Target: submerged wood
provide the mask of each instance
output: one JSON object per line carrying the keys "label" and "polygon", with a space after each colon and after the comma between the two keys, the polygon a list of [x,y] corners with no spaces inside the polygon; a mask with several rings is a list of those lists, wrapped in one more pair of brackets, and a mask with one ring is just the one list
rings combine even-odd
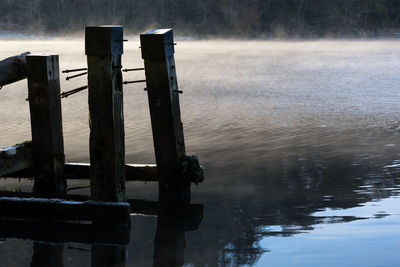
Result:
{"label": "submerged wood", "polygon": [[1,197],[0,197],[0,219],[4,220],[9,219],[13,220],[15,219],[27,221],[58,222],[91,222],[97,224],[109,225],[116,224],[126,225],[129,224],[130,208],[129,203],[123,202],[81,201],[75,201],[58,199],[36,198]]}
{"label": "submerged wood", "polygon": [[[150,200],[138,199],[128,199],[127,202],[130,206],[130,213],[137,215],[158,216],[160,212],[159,202]],[[195,229],[193,225],[200,224],[203,214],[203,204],[190,204],[184,212],[186,214],[193,214],[186,217],[187,223],[187,230]],[[20,192],[0,191],[0,197],[17,198],[24,198],[28,199],[34,197],[34,193],[30,192]],[[66,200],[73,201],[77,201],[81,202],[90,201],[90,197],[86,195],[70,194],[66,196]],[[194,214],[197,216],[192,216]]]}
{"label": "submerged wood", "polygon": [[0,150],[0,176],[5,176],[9,174],[31,168],[34,166],[32,150],[32,142],[28,141],[30,142],[25,142],[11,147],[5,148]]}
{"label": "submerged wood", "polygon": [[0,87],[26,78],[27,77],[26,66],[26,56],[30,54],[30,52],[26,52],[19,55],[13,56],[0,61]]}

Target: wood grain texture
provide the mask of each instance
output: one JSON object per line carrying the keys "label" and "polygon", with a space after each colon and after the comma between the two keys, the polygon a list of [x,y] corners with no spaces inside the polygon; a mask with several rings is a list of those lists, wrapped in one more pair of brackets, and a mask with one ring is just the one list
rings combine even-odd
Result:
{"label": "wood grain texture", "polygon": [[66,182],[63,176],[63,170],[65,161],[63,140],[61,108],[60,91],[59,68],[58,55],[29,55],[26,59],[29,102],[32,134],[33,154],[36,172],[34,187],[35,192],[41,196],[54,196],[61,197],[66,194]]}

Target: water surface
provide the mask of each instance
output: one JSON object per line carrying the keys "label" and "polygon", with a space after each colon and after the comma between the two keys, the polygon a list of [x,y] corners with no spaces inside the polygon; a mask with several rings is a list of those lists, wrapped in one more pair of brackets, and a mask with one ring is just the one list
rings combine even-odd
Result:
{"label": "water surface", "polygon": [[[398,266],[400,240],[400,104],[400,42],[395,40],[343,41],[307,41],[291,42],[269,41],[220,41],[178,41],[175,54],[179,87],[185,92],[181,97],[182,117],[188,154],[198,155],[206,173],[205,183],[193,187],[192,202],[204,205],[204,219],[196,230],[179,233],[180,249],[173,257],[180,258],[185,266]],[[126,157],[128,163],[153,163],[154,159],[147,97],[142,84],[124,86],[126,146]],[[2,88],[0,92],[0,146],[4,147],[30,138],[26,80]],[[87,92],[82,92],[62,100],[66,161],[88,162],[88,135]],[[85,67],[84,45],[82,41],[46,40],[42,41],[1,41],[0,58],[27,51],[60,54],[60,69]],[[134,215],[132,219],[131,241],[126,249],[128,266],[152,266],[157,224],[157,217]],[[28,240],[0,240],[0,266],[29,266],[35,251],[40,251],[40,246]],[[91,245],[68,243],[62,246],[64,266],[91,265]],[[123,67],[133,68],[143,66],[137,38],[129,38],[123,57]],[[157,199],[156,188],[153,184],[128,183],[128,196],[134,198]],[[21,190],[29,190],[31,182],[19,184],[9,180],[0,180],[0,190],[11,189],[21,185]],[[83,77],[67,82],[63,79],[62,90],[74,89],[87,83]],[[144,72],[123,74],[125,80],[144,79]]]}

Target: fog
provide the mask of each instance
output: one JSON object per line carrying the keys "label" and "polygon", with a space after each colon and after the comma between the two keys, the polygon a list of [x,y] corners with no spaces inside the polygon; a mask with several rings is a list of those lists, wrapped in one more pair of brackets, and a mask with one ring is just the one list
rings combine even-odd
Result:
{"label": "fog", "polygon": [[[30,0],[30,6],[23,1],[2,1],[2,5],[11,9],[32,7],[32,31],[15,27],[26,24],[23,19],[15,20],[16,15],[8,10],[6,26],[14,36],[1,41],[0,59],[24,52],[60,54],[60,70],[86,67],[82,29],[85,24],[119,23],[125,25],[124,50],[122,64],[124,68],[143,68],[137,32],[153,27],[174,27],[176,41],[175,52],[177,78],[180,91],[181,112],[187,152],[198,156],[206,174],[204,183],[192,187],[192,203],[204,204],[204,218],[197,230],[183,234],[184,266],[240,266],[276,264],[290,266],[293,262],[305,266],[330,266],[381,264],[390,266],[398,263],[400,219],[399,215],[400,171],[399,159],[400,111],[399,77],[400,41],[391,37],[396,27],[397,1],[318,1],[322,11],[354,17],[354,21],[341,25],[337,19],[336,31],[324,24],[321,33],[316,32],[309,14],[317,8],[317,1],[250,1],[239,5],[239,1],[189,2],[204,7],[202,21],[191,13],[184,1],[87,1],[79,5],[72,1],[51,1],[46,8],[54,7],[53,13],[42,9],[44,1]],[[140,84],[124,85],[126,163],[155,163],[147,95]],[[31,139],[26,80],[2,87],[0,91],[0,148]],[[66,162],[89,162],[89,133],[87,92],[83,91],[62,100],[64,142]],[[131,240],[127,248],[127,265],[150,266],[153,262],[156,218],[133,215]],[[30,240],[7,240],[0,242],[0,266],[26,266],[40,249]],[[71,243],[64,247],[64,266],[90,265],[91,257],[87,251],[72,248],[90,249],[89,245]],[[127,183],[128,198],[157,199],[156,184]],[[32,181],[0,179],[0,190],[31,191]],[[61,74],[61,91],[67,91],[87,84],[86,76],[66,81],[66,74]],[[251,5],[263,6],[257,21],[244,19],[238,25],[234,24]],[[262,19],[272,14],[288,20],[273,26]],[[124,73],[123,80],[144,80],[144,72]],[[387,39],[360,39],[382,32]],[[221,15],[228,4],[232,7],[229,20]],[[379,25],[372,22],[383,13],[389,17]],[[290,12],[297,15],[297,26],[292,25]],[[165,8],[163,15],[146,15],[158,13],[162,2]],[[168,15],[176,7],[173,21],[167,21]],[[287,13],[282,13],[283,3],[288,4]],[[345,36],[349,39],[320,38]],[[68,183],[72,187],[85,181]],[[100,8],[87,11],[97,3]],[[124,21],[117,15],[124,11]],[[251,22],[258,26],[246,28]],[[73,192],[88,193],[87,189]],[[301,37],[318,37],[313,40]],[[387,234],[388,224],[392,232]]]}
{"label": "fog", "polygon": [[395,0],[382,0],[378,1],[360,0],[355,1],[341,0],[334,1],[326,0],[222,0],[217,1],[209,0],[186,1],[182,0],[117,0],[113,1],[97,0],[88,0],[84,1],[72,0],[0,0],[0,31],[4,34],[11,32],[21,32],[25,34],[46,35],[56,35],[61,36],[79,34],[86,25],[113,24],[125,25],[126,32],[137,33],[149,28],[175,28],[178,35],[189,35],[203,38],[208,37],[273,38],[313,37],[390,36],[399,32],[400,14],[400,3]]}

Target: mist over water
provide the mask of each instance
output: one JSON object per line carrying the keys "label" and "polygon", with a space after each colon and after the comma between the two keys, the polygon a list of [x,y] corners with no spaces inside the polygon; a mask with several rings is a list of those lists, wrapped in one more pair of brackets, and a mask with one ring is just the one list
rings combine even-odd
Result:
{"label": "mist over water", "polygon": [[[205,183],[193,187],[192,202],[204,204],[204,219],[198,230],[186,233],[185,262],[188,266],[233,266],[256,265],[351,266],[370,265],[395,266],[399,260],[400,207],[399,197],[400,187],[400,92],[400,42],[396,40],[366,40],[274,41],[209,41],[178,41],[175,56],[179,89],[184,91],[180,98],[187,152],[198,156],[206,172]],[[124,86],[124,102],[127,163],[154,163],[154,156],[147,96],[141,84]],[[0,146],[4,147],[30,139],[29,107],[27,101],[27,80],[3,87],[0,91]],[[89,134],[87,91],[62,99],[64,139],[67,162],[89,162],[88,144]],[[39,41],[2,41],[0,59],[27,51],[60,54],[60,70],[86,67],[83,41],[43,40]],[[154,237],[156,218],[133,216],[131,241],[128,247],[127,265],[150,266],[153,261]],[[0,244],[0,266],[29,265],[32,253],[19,254],[31,248],[31,241],[8,240]],[[142,67],[138,38],[128,38],[122,60],[124,68]],[[127,183],[129,197],[155,198],[157,192],[153,184]],[[90,254],[66,249],[63,263],[67,266],[90,262]],[[61,91],[66,91],[86,84],[85,76],[66,82],[62,73]],[[124,80],[144,79],[144,71],[124,74]],[[0,190],[17,185],[7,180],[0,180]]]}

